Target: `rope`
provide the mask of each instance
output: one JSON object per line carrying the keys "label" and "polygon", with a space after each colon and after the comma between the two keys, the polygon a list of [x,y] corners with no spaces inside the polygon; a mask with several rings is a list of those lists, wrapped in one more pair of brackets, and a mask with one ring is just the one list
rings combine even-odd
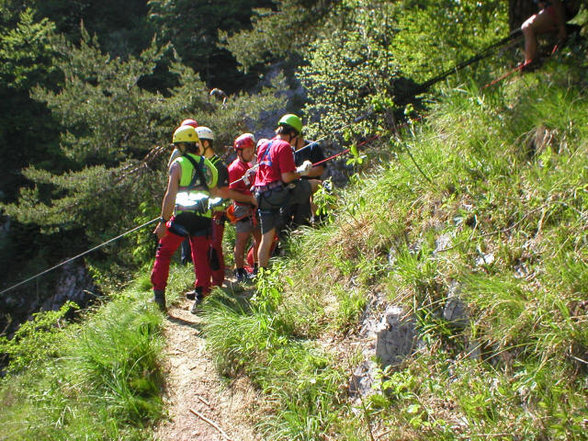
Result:
{"label": "rope", "polygon": [[482,87],[482,90],[486,88],[496,84],[501,81],[513,74],[519,71],[521,71],[527,66],[532,63],[530,62],[532,61],[527,61],[525,62],[520,64],[515,68],[513,70],[509,71]]}
{"label": "rope", "polygon": [[414,90],[410,92],[410,95],[400,95],[400,98],[407,99],[415,96],[427,90],[431,86],[446,78],[453,73],[458,71],[490,55],[492,50],[503,45],[518,36],[518,34],[522,32],[518,27],[506,37],[499,40],[493,43],[477,54],[468,59],[457,64],[453,67],[432,78],[417,86]]}
{"label": "rope", "polygon": [[0,291],[0,295],[12,290],[20,286],[38,278],[43,275],[48,273],[77,259],[96,250],[121,238],[147,226],[159,220],[159,217],[147,222],[115,237],[92,248],[73,257],[68,259],[61,263],[41,272],[6,289]]}

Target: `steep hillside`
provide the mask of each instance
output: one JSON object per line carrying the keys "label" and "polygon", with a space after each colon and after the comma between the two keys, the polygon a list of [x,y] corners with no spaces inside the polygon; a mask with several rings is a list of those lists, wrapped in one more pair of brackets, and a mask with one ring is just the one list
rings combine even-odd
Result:
{"label": "steep hillside", "polygon": [[335,206],[327,226],[295,233],[289,256],[274,263],[272,272],[261,277],[251,301],[245,304],[219,295],[207,302],[205,332],[222,373],[230,377],[248,376],[272,407],[257,413],[261,432],[273,440],[476,439],[586,439],[588,313],[587,223],[588,109],[586,98],[586,58],[575,68],[552,62],[541,72],[514,76],[493,88],[482,90],[475,87],[449,90],[422,122],[415,122],[398,137],[384,137],[378,155],[342,194],[325,202]]}
{"label": "steep hillside", "polygon": [[[233,403],[215,395],[217,421],[236,432],[270,440],[584,440],[588,431],[586,416],[588,359],[588,281],[587,260],[588,153],[587,54],[570,64],[551,62],[535,73],[513,76],[492,88],[467,87],[447,89],[423,119],[416,120],[397,135],[381,132],[378,139],[351,157],[359,171],[345,190],[318,194],[314,200],[326,213],[323,226],[294,232],[284,254],[243,295],[217,290],[203,304],[197,326],[176,314],[164,318],[147,300],[152,295],[147,268],[131,287],[115,288],[107,303],[77,317],[76,323],[65,325],[66,311],[43,313],[21,328],[12,340],[0,338],[0,350],[11,358],[0,387],[2,440],[97,439],[149,440],[199,432],[222,439],[225,435],[204,422],[178,420],[177,412],[186,410],[182,392],[170,389],[202,380],[202,371],[187,379],[181,376],[215,363],[219,373],[233,384],[245,384],[254,404],[239,407],[238,420],[229,418]],[[192,282],[192,268],[178,266],[171,271],[168,299],[181,307],[180,295]],[[188,353],[169,362],[182,340],[168,337],[181,326],[182,338],[199,338],[179,349]],[[215,374],[214,389],[201,384],[193,396],[224,392]],[[198,360],[205,344],[207,360]],[[185,360],[195,360],[186,370]]]}

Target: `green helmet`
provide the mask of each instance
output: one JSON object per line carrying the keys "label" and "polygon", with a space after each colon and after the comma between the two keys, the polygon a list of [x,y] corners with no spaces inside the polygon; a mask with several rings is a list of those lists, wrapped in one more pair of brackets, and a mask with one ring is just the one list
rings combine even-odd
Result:
{"label": "green helmet", "polygon": [[278,126],[287,125],[293,128],[299,133],[302,131],[302,121],[297,115],[291,114],[286,114],[279,120],[278,125]]}

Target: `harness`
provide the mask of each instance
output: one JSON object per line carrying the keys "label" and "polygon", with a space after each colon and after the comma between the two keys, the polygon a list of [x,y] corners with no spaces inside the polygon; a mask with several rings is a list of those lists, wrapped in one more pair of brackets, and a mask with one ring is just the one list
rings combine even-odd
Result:
{"label": "harness", "polygon": [[195,172],[188,186],[183,187],[181,186],[179,187],[180,191],[189,191],[195,189],[199,187],[205,189],[203,190],[208,191],[208,186],[203,172],[204,162],[204,157],[200,156],[199,163],[187,153],[181,156],[185,158],[191,163],[195,171]]}
{"label": "harness", "polygon": [[[183,186],[179,185],[179,190],[176,196],[175,213],[179,214],[183,212],[192,212],[206,217],[210,217],[210,212],[208,207],[209,199],[209,190],[203,170],[204,164],[204,157],[200,156],[198,162],[186,152],[178,159],[185,158],[190,162],[194,170],[193,174],[188,185]],[[182,175],[180,179],[180,184],[184,177],[185,170],[182,168]]]}
{"label": "harness", "polygon": [[[230,204],[230,200],[221,198],[220,197],[216,197],[209,200],[209,206],[213,211],[215,215],[219,215],[227,209]],[[213,165],[218,169],[217,164],[219,163],[225,167],[222,159],[218,155],[214,155],[210,160]]]}

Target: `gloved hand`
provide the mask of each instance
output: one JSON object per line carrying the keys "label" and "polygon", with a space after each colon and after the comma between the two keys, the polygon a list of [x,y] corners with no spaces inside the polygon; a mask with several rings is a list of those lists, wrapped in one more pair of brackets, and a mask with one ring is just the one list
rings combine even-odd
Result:
{"label": "gloved hand", "polygon": [[257,166],[258,165],[254,165],[254,166],[248,169],[243,176],[242,179],[245,185],[248,186],[251,184],[255,177]]}
{"label": "gloved hand", "polygon": [[306,160],[295,170],[302,176],[307,176],[312,168],[313,166],[312,162],[308,160]]}

